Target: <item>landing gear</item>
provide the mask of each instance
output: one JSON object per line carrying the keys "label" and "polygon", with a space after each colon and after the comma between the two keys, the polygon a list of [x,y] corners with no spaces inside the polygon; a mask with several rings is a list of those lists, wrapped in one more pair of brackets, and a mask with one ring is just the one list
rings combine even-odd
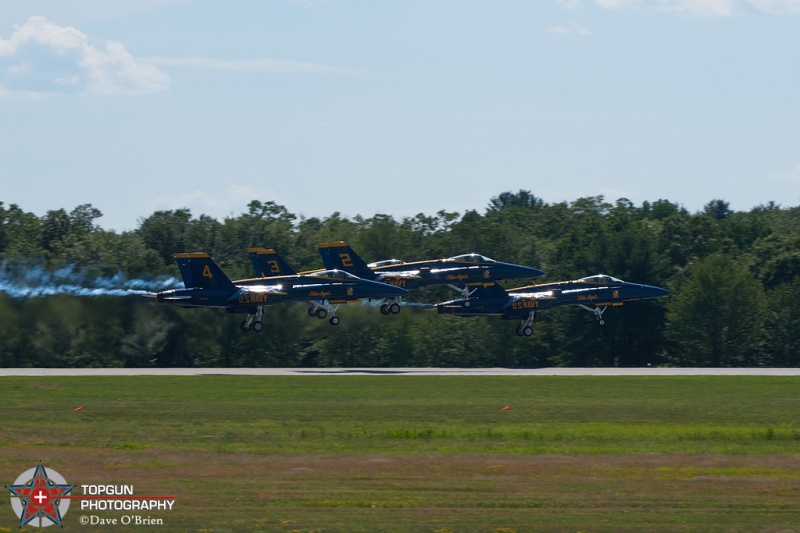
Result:
{"label": "landing gear", "polygon": [[380,312],[384,315],[397,314],[401,311],[401,307],[398,300],[394,299],[395,300],[390,300],[380,306]]}
{"label": "landing gear", "polygon": [[448,286],[453,289],[461,293],[462,297],[462,307],[466,308],[470,307],[472,303],[470,299],[472,294],[477,290],[477,287],[472,289],[465,285],[461,287],[454,285],[449,284]]}
{"label": "landing gear", "polygon": [[608,307],[599,307],[591,308],[587,306],[580,304],[582,308],[593,313],[597,321],[598,325],[603,326],[605,325],[605,321],[603,317],[603,314]]}
{"label": "landing gear", "polygon": [[326,300],[321,303],[312,302],[308,310],[308,316],[315,317],[322,319],[326,318],[330,313],[331,317],[328,322],[332,325],[339,325],[340,319],[335,314],[336,308]]}
{"label": "landing gear", "polygon": [[245,332],[252,330],[256,332],[261,332],[264,327],[263,323],[261,322],[261,318],[263,314],[263,306],[258,306],[254,313],[250,313],[245,321],[243,321],[240,325],[241,330]]}
{"label": "landing gear", "polygon": [[522,336],[528,337],[532,335],[533,331],[532,327],[532,323],[535,318],[535,312],[531,311],[526,318],[522,320],[521,324],[516,330],[517,335]]}

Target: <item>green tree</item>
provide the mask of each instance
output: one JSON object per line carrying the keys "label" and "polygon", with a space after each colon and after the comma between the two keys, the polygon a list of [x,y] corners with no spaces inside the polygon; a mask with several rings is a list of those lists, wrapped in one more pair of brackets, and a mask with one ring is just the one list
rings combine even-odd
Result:
{"label": "green tree", "polygon": [[165,265],[171,264],[175,253],[200,250],[190,250],[186,249],[185,234],[191,218],[191,213],[189,209],[180,209],[172,211],[157,211],[145,219],[141,220],[137,232],[143,240],[147,247],[157,252]]}
{"label": "green tree", "polygon": [[716,254],[692,266],[687,281],[667,305],[667,335],[673,347],[668,358],[671,362],[683,366],[704,366],[719,367],[759,365],[762,361],[762,353],[764,314],[766,302],[761,284],[740,262],[726,255]]}
{"label": "green tree", "polygon": [[769,332],[768,343],[769,358],[768,363],[773,366],[792,367],[800,367],[800,276],[791,282],[780,285],[770,292],[768,297],[770,312],[768,316],[766,328]]}

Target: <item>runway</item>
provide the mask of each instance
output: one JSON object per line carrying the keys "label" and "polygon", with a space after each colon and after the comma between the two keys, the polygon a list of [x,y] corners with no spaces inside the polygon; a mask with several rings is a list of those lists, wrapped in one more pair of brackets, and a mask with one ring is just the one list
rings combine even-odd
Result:
{"label": "runway", "polygon": [[325,375],[348,376],[378,375],[397,376],[403,375],[420,376],[800,376],[800,368],[669,368],[665,367],[641,368],[569,368],[552,367],[536,369],[479,368],[93,368],[89,369],[35,368],[0,368],[0,377],[28,376],[169,376],[236,375],[261,376],[314,376]]}

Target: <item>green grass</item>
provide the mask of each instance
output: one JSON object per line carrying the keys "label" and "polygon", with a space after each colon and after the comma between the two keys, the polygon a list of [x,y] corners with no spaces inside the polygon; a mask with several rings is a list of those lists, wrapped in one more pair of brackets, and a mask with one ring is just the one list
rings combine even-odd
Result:
{"label": "green grass", "polygon": [[[204,376],[196,377],[0,378],[4,401],[0,441],[0,470],[5,485],[40,459],[74,483],[133,483],[138,493],[168,490],[176,495],[175,511],[159,515],[167,523],[159,531],[496,531],[746,531],[800,531],[800,378],[763,377],[317,376],[266,377]],[[18,525],[9,505],[0,505],[0,529]],[[79,510],[70,510],[65,523],[86,531],[92,528],[78,525]]]}

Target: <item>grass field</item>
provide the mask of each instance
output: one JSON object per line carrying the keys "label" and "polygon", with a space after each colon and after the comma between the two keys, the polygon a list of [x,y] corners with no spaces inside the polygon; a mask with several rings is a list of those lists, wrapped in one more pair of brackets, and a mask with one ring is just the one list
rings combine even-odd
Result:
{"label": "grass field", "polygon": [[[138,494],[175,494],[175,510],[148,513],[164,521],[155,531],[221,532],[260,531],[596,532],[637,531],[670,532],[800,532],[800,377],[642,377],[326,376],[275,377],[197,376],[189,377],[0,378],[4,402],[0,431],[0,480],[7,486],[39,460],[74,484],[131,484]],[[63,522],[69,531],[106,531],[79,523],[79,516],[120,517],[120,512],[81,512],[76,501]],[[0,531],[15,531],[19,523],[9,504],[0,504]]]}

